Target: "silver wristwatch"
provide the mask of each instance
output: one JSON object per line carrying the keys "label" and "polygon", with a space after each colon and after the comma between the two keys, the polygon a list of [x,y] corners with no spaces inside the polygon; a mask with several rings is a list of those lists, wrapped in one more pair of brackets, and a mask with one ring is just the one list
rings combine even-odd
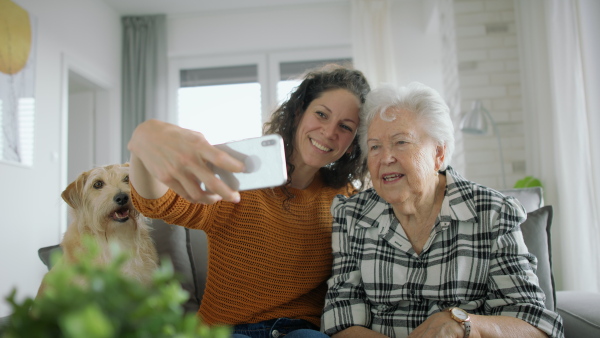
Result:
{"label": "silver wristwatch", "polygon": [[447,310],[450,314],[452,319],[453,319],[459,323],[462,324],[465,331],[464,338],[468,338],[470,334],[471,328],[470,316],[469,315],[466,311],[460,308],[456,307],[451,307],[453,308],[448,308]]}

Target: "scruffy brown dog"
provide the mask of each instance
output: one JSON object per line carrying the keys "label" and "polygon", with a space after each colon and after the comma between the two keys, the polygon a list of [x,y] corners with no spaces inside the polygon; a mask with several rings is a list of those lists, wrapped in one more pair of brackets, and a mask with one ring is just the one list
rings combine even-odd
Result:
{"label": "scruffy brown dog", "polygon": [[[129,258],[123,266],[123,273],[143,283],[150,282],[153,271],[158,267],[158,256],[154,245],[149,233],[149,229],[139,213],[133,206],[130,197],[129,174],[129,163],[98,167],[83,173],[63,191],[61,195],[63,199],[71,208],[73,221],[68,228],[60,245],[63,251],[62,261],[56,264],[72,263],[77,261],[78,254],[86,249],[82,240],[82,235],[90,235],[97,243],[101,252],[97,263],[105,264],[111,261],[112,257],[110,246],[115,244],[124,252],[128,254]],[[38,294],[42,292],[43,282]]]}

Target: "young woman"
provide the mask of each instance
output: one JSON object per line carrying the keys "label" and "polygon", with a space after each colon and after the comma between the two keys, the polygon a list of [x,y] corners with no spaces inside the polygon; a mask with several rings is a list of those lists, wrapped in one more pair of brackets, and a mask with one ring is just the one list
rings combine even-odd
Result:
{"label": "young woman", "polygon": [[[207,143],[202,134],[155,120],[146,121],[137,127],[128,145],[131,155],[130,179],[134,204],[146,217],[162,219],[168,223],[206,231],[209,244],[209,256],[207,284],[198,315],[207,324],[231,324],[238,337],[272,337],[284,334],[288,336],[318,337],[325,336],[318,332],[326,288],[326,281],[331,273],[331,222],[330,206],[334,196],[341,194],[348,196],[355,191],[353,182],[363,182],[366,170],[359,163],[361,155],[356,136],[359,125],[359,111],[370,88],[362,72],[338,66],[330,65],[321,70],[308,73],[286,102],[275,111],[264,129],[265,134],[279,133],[284,139],[288,169],[288,183],[281,187],[240,192],[233,191],[213,175],[206,162],[232,172],[244,171],[243,164]],[[203,182],[212,193],[201,190],[199,182]]]}

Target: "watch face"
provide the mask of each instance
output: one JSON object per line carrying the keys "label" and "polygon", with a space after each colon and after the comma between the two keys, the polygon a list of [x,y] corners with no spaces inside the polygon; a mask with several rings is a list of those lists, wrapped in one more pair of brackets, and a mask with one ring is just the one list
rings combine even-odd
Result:
{"label": "watch face", "polygon": [[459,308],[453,308],[452,310],[452,314],[457,318],[463,321],[465,321],[469,318],[468,313],[467,313],[463,310]]}

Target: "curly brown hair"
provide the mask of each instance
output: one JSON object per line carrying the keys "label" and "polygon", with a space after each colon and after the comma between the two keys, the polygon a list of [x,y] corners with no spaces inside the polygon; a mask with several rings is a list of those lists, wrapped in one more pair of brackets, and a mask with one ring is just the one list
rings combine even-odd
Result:
{"label": "curly brown hair", "polygon": [[[334,64],[328,64],[318,69],[307,72],[303,77],[303,81],[290,95],[289,99],[280,105],[272,114],[270,121],[266,122],[263,129],[264,134],[271,134],[276,133],[282,136],[283,140],[288,168],[288,184],[295,167],[290,161],[294,151],[294,140],[298,124],[310,103],[321,96],[324,92],[337,89],[344,89],[352,93],[359,99],[361,105],[365,103],[365,98],[370,89],[368,82],[363,73],[350,67]],[[352,151],[343,155],[340,159],[321,168],[320,173],[326,185],[335,188],[340,188],[353,183],[359,183],[357,191],[361,189],[364,185],[367,170],[361,161],[361,150],[358,143],[358,136],[357,134],[350,147]]]}

